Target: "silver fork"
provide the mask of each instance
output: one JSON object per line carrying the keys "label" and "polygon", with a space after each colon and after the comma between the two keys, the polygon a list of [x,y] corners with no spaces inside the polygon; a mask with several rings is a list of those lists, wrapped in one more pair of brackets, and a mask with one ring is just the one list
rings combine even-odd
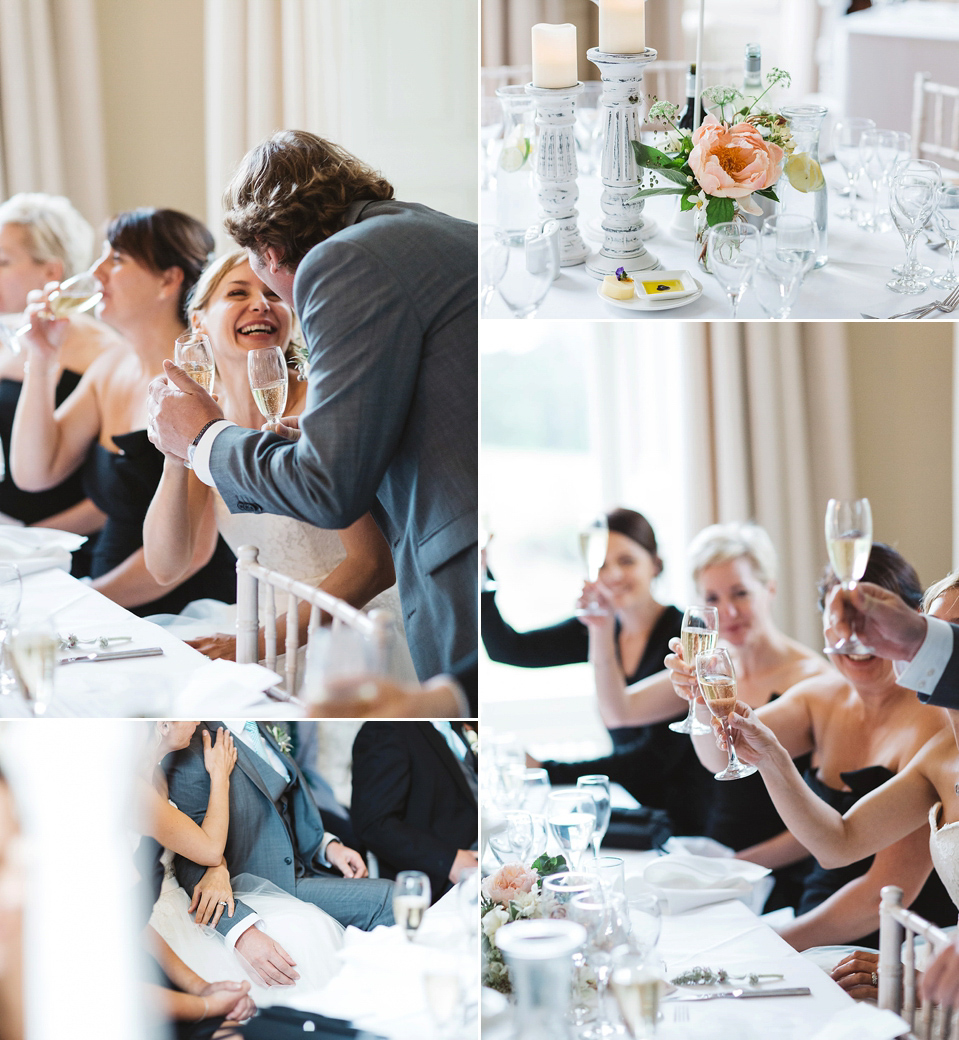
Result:
{"label": "silver fork", "polygon": [[937,306],[942,313],[950,313],[956,309],[959,304],[959,285],[951,292],[943,303]]}
{"label": "silver fork", "polygon": [[885,319],[861,312],[862,317],[871,320],[889,320],[908,317],[921,318],[935,310],[939,310],[945,313],[951,313],[959,304],[959,287],[955,287],[945,300],[932,302],[908,311],[892,315]]}

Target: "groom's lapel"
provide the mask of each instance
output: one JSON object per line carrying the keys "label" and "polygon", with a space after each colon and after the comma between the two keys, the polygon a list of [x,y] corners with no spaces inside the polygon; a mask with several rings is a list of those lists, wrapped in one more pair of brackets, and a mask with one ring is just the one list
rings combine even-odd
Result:
{"label": "groom's lapel", "polygon": [[[237,753],[237,764],[243,772],[268,800],[273,805],[273,798],[262,777],[261,768],[267,767],[265,762],[242,741],[234,737],[234,743]],[[211,736],[215,736],[217,726],[222,726],[226,730],[226,726],[222,723],[205,723],[211,732]]]}

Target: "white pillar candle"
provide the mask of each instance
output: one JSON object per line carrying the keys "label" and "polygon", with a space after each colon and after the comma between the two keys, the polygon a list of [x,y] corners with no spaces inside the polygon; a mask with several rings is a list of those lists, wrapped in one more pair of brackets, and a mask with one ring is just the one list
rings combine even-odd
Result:
{"label": "white pillar candle", "polygon": [[558,24],[539,23],[532,27],[532,81],[534,86],[542,88],[563,88],[575,85],[578,81],[576,43],[576,26],[570,23]]}
{"label": "white pillar candle", "polygon": [[598,0],[599,8],[599,50],[610,53],[639,53],[645,51],[645,0]]}

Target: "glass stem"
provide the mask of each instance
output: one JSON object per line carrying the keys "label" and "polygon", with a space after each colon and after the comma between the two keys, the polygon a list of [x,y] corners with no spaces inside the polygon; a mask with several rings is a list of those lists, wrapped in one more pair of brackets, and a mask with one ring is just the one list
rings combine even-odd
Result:
{"label": "glass stem", "polygon": [[907,280],[911,280],[908,277],[913,268],[916,264],[915,252],[919,229],[918,228],[910,234],[905,236],[906,240],[907,253],[906,268],[903,276],[907,276]]}
{"label": "glass stem", "polygon": [[957,238],[949,241],[949,251],[950,265],[948,277],[953,281],[956,281],[955,261],[957,249],[959,249],[959,238]]}
{"label": "glass stem", "polygon": [[728,718],[722,718],[722,726],[727,745],[728,761],[728,768],[733,769],[741,768],[741,764],[736,753],[733,740],[728,725]]}

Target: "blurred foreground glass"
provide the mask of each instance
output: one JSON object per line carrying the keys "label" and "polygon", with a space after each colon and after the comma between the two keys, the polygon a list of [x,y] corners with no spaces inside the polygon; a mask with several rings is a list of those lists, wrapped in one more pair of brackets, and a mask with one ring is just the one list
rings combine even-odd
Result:
{"label": "blurred foreground glass", "polygon": [[614,953],[610,983],[628,1033],[636,1040],[644,1040],[655,1035],[660,1001],[664,988],[664,982],[657,968],[642,955],[627,949]]}
{"label": "blurred foreground glass", "polygon": [[402,929],[407,939],[412,941],[423,920],[424,915],[430,904],[431,892],[429,877],[421,871],[400,871],[394,880],[392,905],[395,923]]}
{"label": "blurred foreground glass", "polygon": [[46,712],[54,696],[56,663],[59,647],[59,637],[50,619],[38,619],[27,621],[20,619],[8,632],[7,639],[14,670],[23,695],[32,708],[33,714],[39,716]]}
{"label": "blurred foreground glass", "polygon": [[527,230],[523,239],[518,241],[510,239],[506,269],[498,283],[497,290],[515,318],[532,318],[545,297],[558,273],[559,264],[556,249],[558,228],[552,220],[545,229],[534,225]]}
{"label": "blurred foreground glass", "polygon": [[707,242],[709,269],[716,277],[730,301],[733,320],[737,317],[738,306],[752,278],[760,253],[760,237],[758,229],[751,225],[733,221],[714,225],[710,230]]}
{"label": "blurred foreground glass", "polygon": [[17,682],[11,666],[7,641],[10,628],[15,623],[20,606],[22,594],[22,583],[19,568],[13,563],[0,563],[0,694],[10,694],[17,690]]}
{"label": "blurred foreground glass", "polygon": [[610,781],[608,776],[600,774],[581,775],[577,780],[576,786],[590,795],[595,803],[595,824],[591,839],[594,855],[598,859],[600,855],[600,846],[608,828],[611,817],[611,806]]}

